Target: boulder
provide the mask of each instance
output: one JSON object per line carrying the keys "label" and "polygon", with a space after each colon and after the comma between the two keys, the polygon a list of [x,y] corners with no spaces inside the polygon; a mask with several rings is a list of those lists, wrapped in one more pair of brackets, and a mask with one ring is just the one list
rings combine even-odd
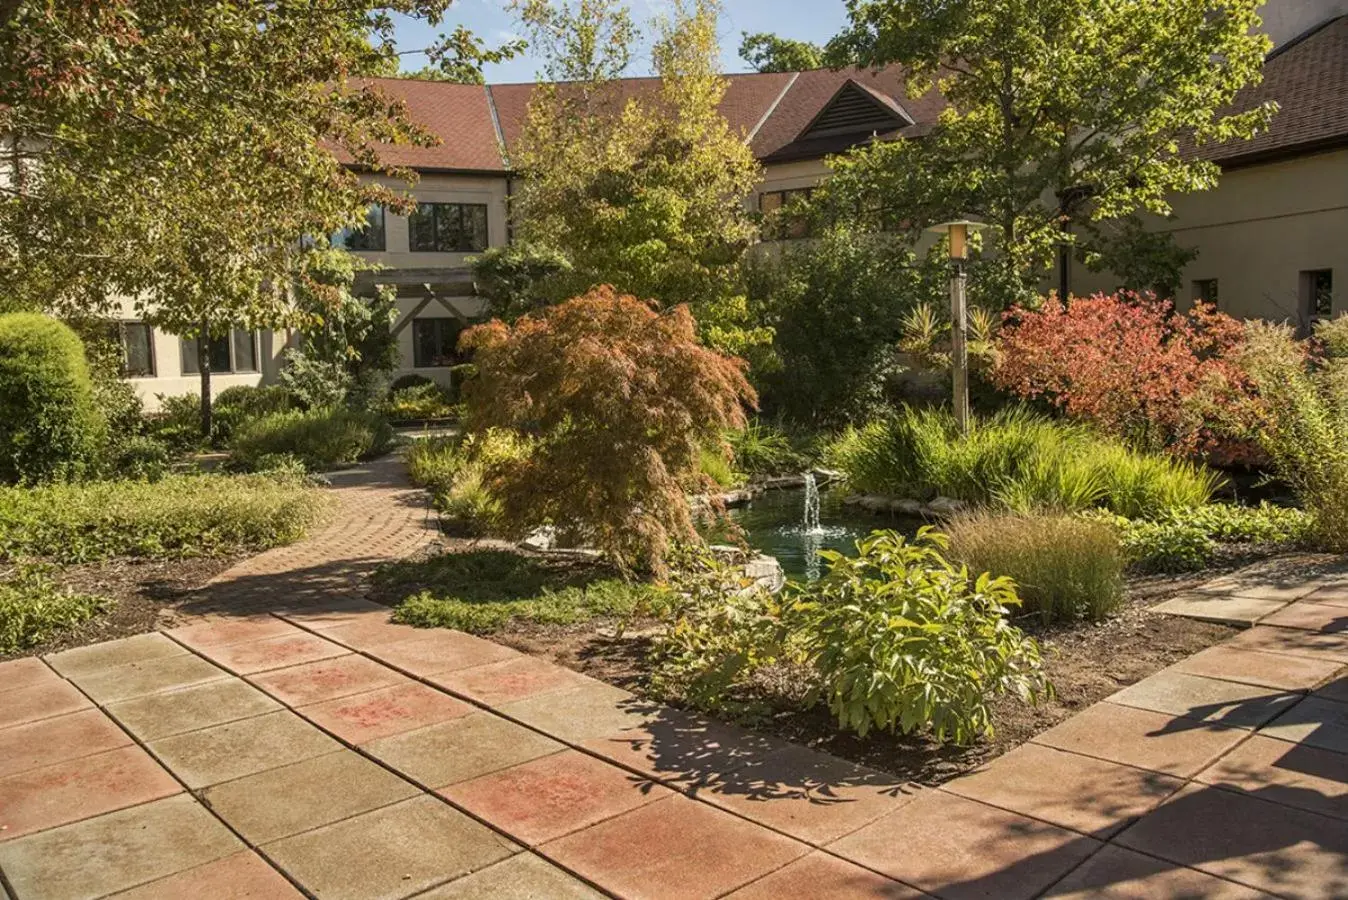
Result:
{"label": "boulder", "polygon": [[967,509],[967,504],[962,501],[946,497],[938,497],[927,504],[927,508],[931,515],[942,518],[949,518]]}

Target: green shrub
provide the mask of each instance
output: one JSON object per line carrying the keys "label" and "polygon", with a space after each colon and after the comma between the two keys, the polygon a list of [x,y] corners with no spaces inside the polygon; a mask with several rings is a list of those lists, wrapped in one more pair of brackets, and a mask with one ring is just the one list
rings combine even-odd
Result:
{"label": "green shrub", "polygon": [[117,556],[164,557],[199,556],[263,549],[299,540],[318,517],[324,502],[321,492],[297,480],[255,476],[171,475],[158,482],[112,481],[51,485],[35,488],[0,488],[0,558],[44,557],[63,562],[81,562]]}
{"label": "green shrub", "polygon": [[754,420],[742,430],[728,432],[727,437],[733,451],[735,465],[739,470],[751,475],[776,475],[800,473],[809,467],[809,461],[795,450],[788,435],[776,428]]}
{"label": "green shrub", "polygon": [[50,576],[50,567],[25,561],[0,576],[0,653],[13,653],[36,645],[57,633],[86,621],[108,608],[111,602],[106,598],[73,592],[59,587]]}
{"label": "green shrub", "polygon": [[443,527],[450,533],[465,537],[480,537],[501,532],[502,504],[490,488],[489,474],[493,467],[527,458],[530,446],[510,431],[492,429],[481,435],[474,435],[462,440],[452,437],[418,440],[407,453],[409,475],[413,483],[427,488],[432,495],[433,504],[440,514]]}
{"label": "green shrub", "polygon": [[399,391],[408,388],[434,384],[434,380],[424,375],[416,374],[405,374],[393,380],[390,385],[389,389],[391,393]]}
{"label": "green shrub", "polygon": [[115,453],[109,463],[111,474],[117,477],[139,480],[155,481],[161,478],[168,472],[170,459],[168,450],[164,444],[152,438],[144,436],[136,436],[122,440],[116,448]]}
{"label": "green shrub", "polygon": [[152,437],[162,443],[174,454],[184,454],[203,449],[207,443],[201,435],[201,403],[199,394],[170,395],[158,394],[159,411],[148,416],[147,431]]}
{"label": "green shrub", "polygon": [[385,414],[395,421],[450,418],[456,414],[456,408],[452,394],[449,390],[434,382],[406,387],[392,391],[383,406]]}
{"label": "green shrub", "polygon": [[82,342],[71,328],[50,317],[34,313],[0,314],[0,482],[40,482],[78,478],[97,463],[106,438],[106,423],[96,404]]}
{"label": "green shrub", "polygon": [[300,404],[288,388],[280,385],[262,386],[236,386],[228,388],[215,397],[213,404],[213,427],[217,441],[227,442],[238,428],[246,422],[299,408]]}
{"label": "green shrub", "polygon": [[1277,506],[1264,502],[1255,508],[1225,504],[1212,504],[1183,512],[1182,517],[1200,528],[1214,540],[1227,543],[1262,543],[1295,544],[1305,540],[1312,525],[1310,516],[1304,510]]}
{"label": "green shrub", "polygon": [[285,364],[278,375],[281,385],[286,388],[301,407],[313,410],[339,405],[346,401],[348,393],[353,386],[353,377],[343,363],[313,355],[291,348],[283,352]]}
{"label": "green shrub", "polygon": [[501,501],[487,486],[482,463],[471,461],[462,466],[449,486],[434,493],[433,504],[441,516],[442,525],[448,533],[463,537],[482,537],[501,533],[503,512]]}
{"label": "green shrub", "polygon": [[466,460],[461,447],[463,442],[457,437],[434,437],[418,439],[407,449],[406,460],[409,477],[413,484],[427,488],[433,493],[448,489]]}
{"label": "green shrub", "polygon": [[595,565],[565,561],[540,560],[512,552],[492,550],[444,554],[424,562],[395,564],[380,571],[378,581],[388,586],[411,585],[422,588],[397,606],[395,621],[420,627],[448,627],[479,634],[492,633],[512,623],[569,624],[601,618],[627,618],[654,590],[642,584],[623,582]]}
{"label": "green shrub", "polygon": [[1103,512],[1089,513],[1092,518],[1110,524],[1117,529],[1121,545],[1130,564],[1147,571],[1180,572],[1200,570],[1210,563],[1218,543],[1257,543],[1296,544],[1304,541],[1310,527],[1310,517],[1300,510],[1283,508],[1264,503],[1257,507],[1243,507],[1224,504],[1213,504],[1169,514],[1155,520],[1131,519]]}
{"label": "green shrub", "polygon": [[1128,516],[1153,517],[1207,503],[1222,481],[1212,470],[1169,457],[1138,453],[1100,437],[1081,426],[1047,419],[1015,408],[975,422],[968,434],[962,437],[948,411],[903,409],[891,417],[847,430],[831,444],[825,456],[831,465],[843,472],[854,491],[927,500],[939,494],[980,506],[1000,507],[1020,512],[1042,510],[1077,511],[1099,506]]}
{"label": "green shrub", "polygon": [[955,518],[947,526],[952,557],[967,565],[970,570],[1008,577],[1015,583],[1025,611],[1038,614],[1044,621],[1101,620],[1119,607],[1122,600],[1125,558],[1117,533],[1107,522],[1055,514],[996,514],[984,512]]}
{"label": "green shrub", "polygon": [[734,489],[745,481],[744,476],[734,470],[731,462],[724,453],[716,449],[704,447],[700,450],[699,467],[700,474],[710,479],[719,488],[726,490]]}
{"label": "green shrub", "polygon": [[385,419],[374,413],[338,407],[277,413],[244,423],[233,437],[230,447],[231,465],[244,470],[254,470],[262,457],[289,454],[302,461],[309,471],[320,472],[375,456],[386,451],[393,442],[393,432]]}

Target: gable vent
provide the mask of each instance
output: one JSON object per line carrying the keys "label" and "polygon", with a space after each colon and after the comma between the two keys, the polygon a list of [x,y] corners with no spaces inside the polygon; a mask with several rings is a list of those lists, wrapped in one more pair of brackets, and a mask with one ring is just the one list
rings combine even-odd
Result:
{"label": "gable vent", "polygon": [[801,134],[802,138],[838,135],[887,132],[913,123],[897,108],[897,104],[892,108],[882,100],[852,81],[845,83],[809,126]]}

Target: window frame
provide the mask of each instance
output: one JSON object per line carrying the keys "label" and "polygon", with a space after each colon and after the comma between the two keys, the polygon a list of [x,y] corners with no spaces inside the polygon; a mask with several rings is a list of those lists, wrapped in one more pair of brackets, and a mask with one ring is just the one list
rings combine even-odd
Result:
{"label": "window frame", "polygon": [[[411,328],[413,369],[434,369],[449,368],[462,363],[466,356],[458,351],[458,339],[469,325],[462,320],[451,316],[426,316],[413,318]],[[448,355],[438,356],[432,355],[428,361],[421,351],[420,329],[430,326],[436,330],[436,340],[438,345],[443,339],[443,330],[447,328],[457,328],[454,334],[451,349]],[[433,359],[448,359],[448,362],[435,363]]]}
{"label": "window frame", "polygon": [[[387,252],[387,221],[385,207],[381,204],[372,204],[367,208],[366,225],[362,228],[343,228],[331,239],[331,245],[352,252]],[[378,246],[352,246],[352,240],[371,234],[376,212],[378,217]]]}
{"label": "window frame", "polygon": [[[1334,301],[1333,268],[1303,270],[1300,274],[1301,311],[1306,320],[1311,323],[1333,317],[1334,313]],[[1321,311],[1317,303],[1321,289],[1317,282],[1322,276],[1327,282],[1326,290],[1329,307],[1327,311]]]}
{"label": "window frame", "polygon": [[[228,349],[229,369],[224,369],[212,364],[211,370],[212,374],[239,374],[248,375],[261,373],[260,330],[254,329],[232,328],[227,334],[217,338],[211,338],[211,342],[225,341]],[[200,370],[198,362],[197,347],[199,338],[180,338],[181,370],[182,375],[200,375]],[[245,333],[249,335],[253,351],[253,368],[239,368],[236,350],[237,334]]]}
{"label": "window frame", "polygon": [[1212,278],[1194,279],[1191,283],[1191,299],[1196,302],[1203,302],[1212,304],[1215,308],[1220,308],[1220,278]]}
{"label": "window frame", "polygon": [[[419,201],[416,209],[408,218],[408,248],[410,253],[481,253],[490,247],[490,212],[488,203],[469,203],[453,201]],[[441,217],[448,214],[451,209],[458,217],[458,228],[460,236],[466,240],[456,246],[446,246],[441,243],[442,232]],[[417,224],[420,217],[425,216],[429,209],[431,246],[418,246]],[[481,234],[474,228],[471,233],[465,226],[465,216],[471,210],[476,215],[477,210],[481,211]],[[479,237],[481,246],[477,246]]]}
{"label": "window frame", "polygon": [[[759,212],[765,216],[777,215],[779,218],[767,239],[775,241],[803,239],[811,237],[812,229],[807,219],[799,218],[794,221],[784,221],[780,218],[783,212],[789,209],[790,205],[795,198],[802,197],[808,203],[818,188],[811,186],[798,188],[787,188],[760,192],[759,197]],[[777,205],[768,210],[765,202],[770,197],[776,198]]]}
{"label": "window frame", "polygon": [[[141,320],[120,320],[115,323],[117,341],[121,349],[121,358],[120,372],[122,378],[150,378],[157,377],[157,360],[153,326]],[[130,346],[127,333],[133,329],[142,330],[145,335],[147,358],[147,370],[133,373],[130,366]]]}

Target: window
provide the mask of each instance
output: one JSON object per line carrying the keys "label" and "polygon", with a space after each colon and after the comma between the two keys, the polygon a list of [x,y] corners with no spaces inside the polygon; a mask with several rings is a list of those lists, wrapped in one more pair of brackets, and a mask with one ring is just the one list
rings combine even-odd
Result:
{"label": "window", "polygon": [[458,339],[465,326],[459,319],[446,318],[422,318],[414,319],[412,325],[414,352],[414,366],[419,368],[456,366],[463,359],[457,348]]}
{"label": "window", "polygon": [[333,236],[332,245],[352,251],[382,251],[386,250],[385,231],[385,209],[380,205],[370,205],[367,211],[367,222],[363,228],[351,228],[343,229]]}
{"label": "window", "polygon": [[155,375],[152,327],[142,322],[127,321],[115,323],[112,327],[111,337],[120,345],[122,352],[121,373],[123,377],[151,377]]}
{"label": "window", "polygon": [[767,230],[767,237],[772,240],[806,238],[810,233],[810,227],[807,218],[800,214],[791,215],[792,206],[809,201],[814,192],[814,188],[803,188],[764,192],[760,197],[760,209],[769,219]]}
{"label": "window", "polygon": [[[258,332],[235,329],[230,335],[212,338],[209,347],[210,366],[213,373],[258,372]],[[200,370],[198,364],[198,343],[196,339],[183,339],[181,343],[182,361],[182,373],[187,374],[198,374]]]}
{"label": "window", "polygon": [[1307,319],[1311,321],[1332,316],[1334,311],[1333,292],[1333,273],[1331,269],[1306,271],[1301,273],[1301,307],[1305,312]]}
{"label": "window", "polygon": [[488,247],[487,205],[481,204],[421,203],[409,219],[410,250],[418,252],[480,252]]}
{"label": "window", "polygon": [[1194,280],[1192,284],[1192,300],[1207,303],[1215,306],[1219,305],[1218,278]]}

